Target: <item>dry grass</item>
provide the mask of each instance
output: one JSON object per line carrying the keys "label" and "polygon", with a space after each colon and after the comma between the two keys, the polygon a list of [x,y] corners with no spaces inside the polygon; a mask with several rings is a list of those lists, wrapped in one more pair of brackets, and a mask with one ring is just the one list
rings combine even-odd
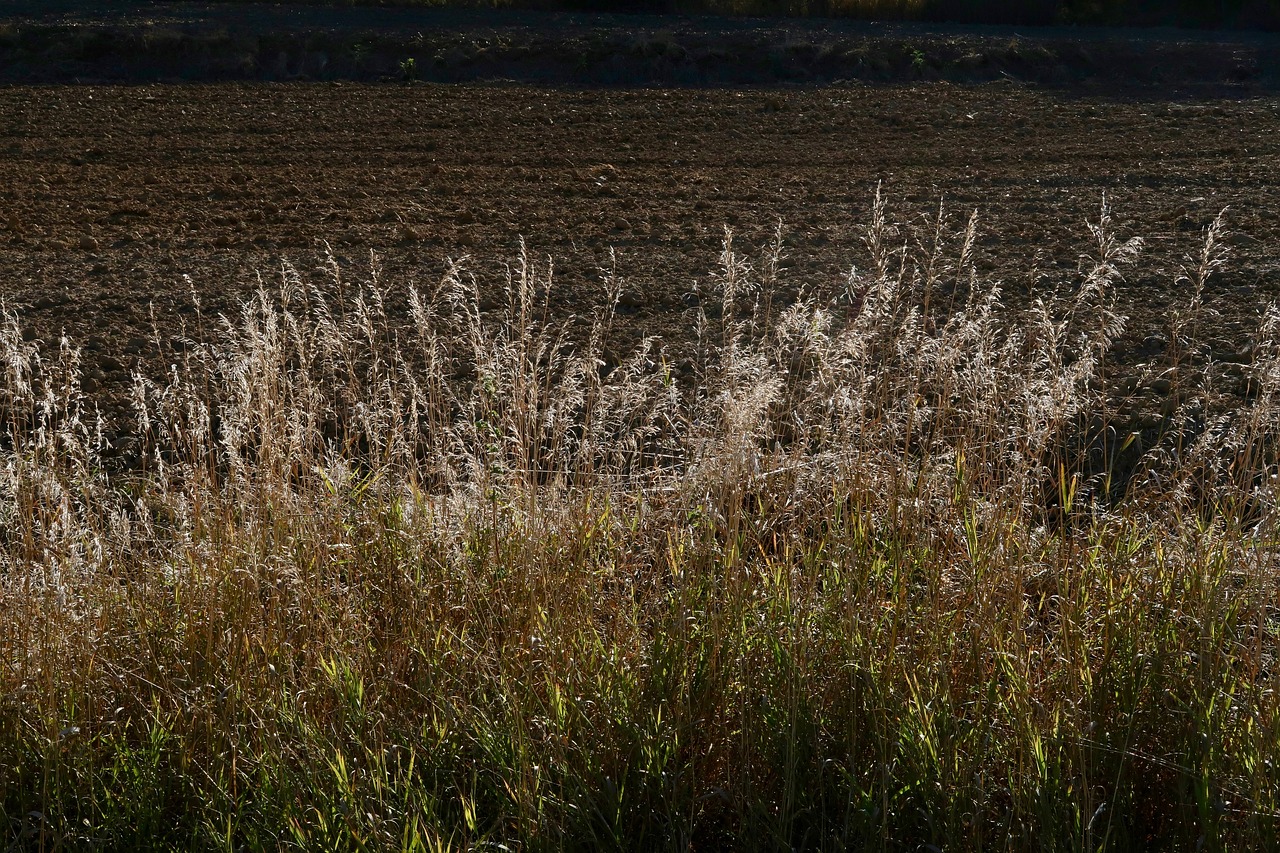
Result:
{"label": "dry grass", "polygon": [[[1109,350],[1121,328],[1111,289],[1141,245],[1115,239],[1106,211],[1094,227],[1091,265],[1054,300],[1014,313],[972,268],[973,230],[895,224],[877,199],[861,264],[834,293],[815,288],[784,309],[768,300],[782,244],[753,265],[727,239],[717,280],[721,304],[700,319],[700,359],[692,382],[673,373],[654,342],[610,370],[602,365],[613,309],[605,304],[579,347],[546,312],[549,268],[525,256],[512,268],[504,316],[481,315],[466,265],[453,265],[435,290],[411,298],[411,336],[389,319],[377,280],[344,284],[348,298],[332,305],[289,273],[234,318],[202,318],[188,333],[200,340],[168,376],[136,380],[140,467],[108,474],[95,417],[79,389],[77,348],[38,352],[11,317],[3,334],[5,430],[0,475],[0,837],[12,849],[779,849],[992,849],[1263,848],[1278,844],[1275,440],[1280,387],[1280,312],[1268,310],[1257,335],[1253,397],[1229,413],[1203,408],[1214,369],[1190,343],[1200,296],[1178,322],[1181,407],[1158,442],[1140,451],[1116,423],[1104,392]],[[1216,224],[1189,275],[1194,295],[1221,261]]]}

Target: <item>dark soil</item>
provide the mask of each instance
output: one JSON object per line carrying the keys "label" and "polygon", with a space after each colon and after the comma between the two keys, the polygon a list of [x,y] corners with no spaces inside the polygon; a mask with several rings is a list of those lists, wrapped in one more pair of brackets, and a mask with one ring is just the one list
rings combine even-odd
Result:
{"label": "dark soil", "polygon": [[[1146,254],[1121,286],[1121,308],[1135,317],[1117,355],[1125,362],[1126,410],[1137,425],[1152,428],[1171,405],[1166,386],[1149,379],[1167,357],[1170,313],[1188,298],[1178,275],[1215,214],[1227,207],[1233,258],[1210,283],[1205,355],[1236,365],[1248,359],[1247,342],[1261,310],[1280,294],[1280,96],[1194,98],[1146,88],[1116,96],[1087,87],[1035,88],[1004,79],[980,85],[933,82],[756,88],[599,88],[327,82],[86,85],[0,88],[0,296],[38,338],[53,347],[64,332],[85,345],[90,386],[122,430],[131,369],[161,370],[194,330],[193,293],[207,316],[234,311],[265,280],[270,289],[286,261],[322,287],[327,246],[352,281],[367,277],[374,252],[393,306],[407,284],[433,285],[447,257],[468,253],[490,289],[501,285],[501,263],[517,255],[521,235],[536,254],[555,257],[558,288],[553,307],[562,316],[586,314],[604,298],[600,270],[612,262],[625,281],[618,349],[654,333],[678,359],[692,338],[695,294],[713,272],[726,224],[735,229],[739,248],[762,248],[780,219],[786,227],[787,260],[775,298],[782,304],[802,287],[835,286],[862,257],[859,239],[878,183],[901,218],[921,223],[944,203],[958,229],[973,208],[981,215],[980,268],[1003,283],[1011,306],[1071,286],[1089,244],[1086,225],[1107,195],[1123,233],[1148,239]],[[1245,393],[1244,367],[1236,366],[1219,389],[1228,398]]]}

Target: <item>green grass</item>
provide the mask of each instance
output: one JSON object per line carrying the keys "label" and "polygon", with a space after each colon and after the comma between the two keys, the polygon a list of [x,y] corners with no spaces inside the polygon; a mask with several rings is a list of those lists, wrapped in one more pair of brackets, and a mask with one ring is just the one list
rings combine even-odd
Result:
{"label": "green grass", "polygon": [[0,840],[18,850],[877,849],[1019,850],[1262,849],[1276,846],[1280,762],[1275,484],[1280,312],[1265,313],[1254,350],[1252,398],[1226,413],[1201,408],[1217,370],[1186,337],[1202,311],[1203,284],[1222,261],[1217,224],[1188,271],[1189,302],[1173,323],[1182,343],[1160,369],[1177,378],[1181,405],[1161,436],[1128,436],[1102,382],[1120,326],[1111,290],[1141,245],[1115,239],[1105,209],[1085,272],[1031,312],[1010,311],[972,266],[973,230],[892,220],[878,200],[856,270],[834,291],[815,285],[793,306],[769,304],[782,244],[749,264],[727,238],[713,305],[703,302],[694,371],[676,372],[653,344],[608,371],[600,360],[614,317],[607,303],[576,347],[546,311],[549,269],[526,256],[513,265],[505,309],[482,316],[465,265],[410,301],[407,330],[382,303],[380,282],[346,283],[348,301],[331,305],[286,269],[280,286],[225,323],[201,315],[185,333],[198,340],[170,376],[136,380],[142,455],[130,468],[107,461],[79,381],[75,346],[40,353],[12,317],[3,338],[5,434],[0,484]]}

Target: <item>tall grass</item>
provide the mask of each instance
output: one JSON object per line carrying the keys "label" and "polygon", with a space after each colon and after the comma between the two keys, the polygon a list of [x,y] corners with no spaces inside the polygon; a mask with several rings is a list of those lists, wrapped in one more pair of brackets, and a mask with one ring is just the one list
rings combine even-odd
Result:
{"label": "tall grass", "polygon": [[1204,407],[1216,369],[1191,342],[1206,280],[1222,261],[1219,222],[1187,273],[1193,298],[1178,323],[1175,402],[1162,433],[1130,434],[1108,389],[1113,345],[1123,328],[1113,291],[1142,246],[1118,238],[1104,208],[1082,273],[1027,310],[1011,310],[973,265],[975,229],[895,221],[877,198],[856,268],[834,286],[816,282],[785,307],[772,302],[784,241],[750,261],[727,234],[713,299],[698,310],[694,369],[677,372],[653,340],[616,365],[605,359],[615,304],[609,299],[576,337],[547,308],[552,269],[526,252],[509,271],[505,309],[483,314],[465,262],[451,263],[438,286],[410,295],[407,326],[383,303],[381,282],[343,283],[336,302],[288,270],[233,318],[202,317],[186,332],[196,340],[167,375],[135,380],[139,457],[131,468],[115,463],[80,383],[75,344],[43,352],[10,316],[2,338],[4,431],[0,484],[0,836],[11,849],[1108,849],[1275,847],[1278,810],[1276,419],[1280,397],[1280,310],[1265,312],[1255,341],[1250,398],[1228,412]]}

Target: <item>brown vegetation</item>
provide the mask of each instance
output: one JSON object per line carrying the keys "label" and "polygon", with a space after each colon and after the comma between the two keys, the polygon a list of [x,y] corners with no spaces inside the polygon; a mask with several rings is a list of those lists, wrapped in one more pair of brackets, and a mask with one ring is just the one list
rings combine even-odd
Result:
{"label": "brown vegetation", "polygon": [[[15,317],[3,335],[5,432],[0,478],[0,828],[21,849],[460,849],[495,843],[527,849],[933,846],[955,849],[1234,848],[1275,844],[1279,711],[1275,683],[1276,414],[1280,401],[1280,312],[1269,309],[1255,338],[1251,402],[1226,412],[1209,407],[1215,366],[1167,374],[1188,393],[1157,444],[1135,447],[1100,393],[1122,319],[1112,289],[1142,243],[1116,239],[1105,207],[1072,293],[1014,312],[972,265],[973,230],[938,226],[902,249],[878,199],[864,238],[871,266],[781,309],[769,307],[777,254],[747,263],[727,235],[716,280],[717,312],[700,311],[696,374],[685,382],[649,343],[610,367],[603,358],[619,295],[613,285],[580,348],[546,312],[551,272],[525,255],[512,267],[500,316],[485,317],[465,267],[410,295],[411,334],[395,334],[376,278],[333,305],[289,273],[225,321],[197,314],[198,335],[169,374],[134,379],[141,469],[109,477],[72,341],[51,352],[24,341]],[[1222,265],[1221,223],[1212,224],[1188,281],[1177,346],[1194,352],[1205,282]]]}

